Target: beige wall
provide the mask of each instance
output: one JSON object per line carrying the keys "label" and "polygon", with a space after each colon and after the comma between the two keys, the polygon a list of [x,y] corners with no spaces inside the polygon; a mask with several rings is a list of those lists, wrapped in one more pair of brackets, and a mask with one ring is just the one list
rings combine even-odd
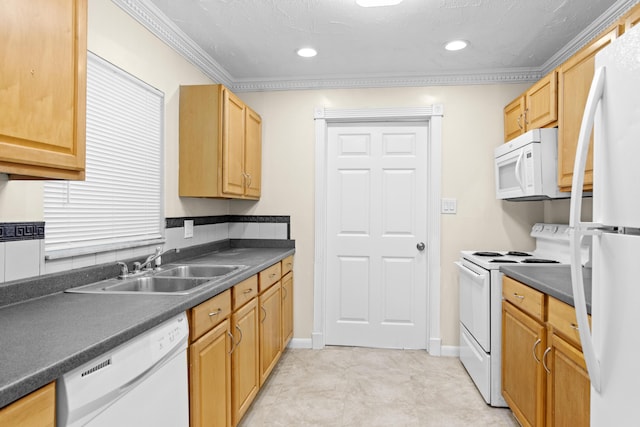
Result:
{"label": "beige wall", "polygon": [[508,203],[495,200],[493,172],[493,148],[503,142],[502,113],[503,106],[525,89],[525,85],[484,85],[463,87],[451,86],[429,87],[240,93],[240,97],[263,116],[263,198],[252,205],[232,202],[230,208],[231,213],[291,214],[292,238],[296,239],[296,256],[295,337],[309,339],[313,326],[314,199],[314,150],[315,140],[313,110],[315,106],[342,108],[410,107],[440,103],[444,105],[442,196],[458,199],[458,214],[442,216],[441,335],[444,346],[455,346],[458,342],[457,274],[453,264],[462,249],[530,249],[534,246],[528,234],[533,223],[544,220],[544,205],[540,202]]}
{"label": "beige wall", "polygon": [[[263,196],[259,202],[183,199],[177,197],[178,143],[178,85],[210,83],[206,76],[138,24],[108,0],[90,0],[88,49],[157,88],[165,93],[165,215],[170,217],[227,214],[291,215],[291,238],[296,240],[295,338],[310,338],[313,324],[314,172],[314,106],[352,108],[414,106],[444,104],[442,197],[458,198],[458,214],[442,216],[441,335],[444,346],[455,346],[458,342],[457,274],[453,266],[461,249],[529,249],[534,245],[527,234],[531,225],[548,217],[565,217],[564,210],[539,202],[513,203],[496,201],[493,188],[492,149],[502,142],[502,107],[525,89],[525,85],[444,86],[436,87],[239,93],[240,97],[263,116]],[[42,221],[42,182],[0,181],[0,221]]]}

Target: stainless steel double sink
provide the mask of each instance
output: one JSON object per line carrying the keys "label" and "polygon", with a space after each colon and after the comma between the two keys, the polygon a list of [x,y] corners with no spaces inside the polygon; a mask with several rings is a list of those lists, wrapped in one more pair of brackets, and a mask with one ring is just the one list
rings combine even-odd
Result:
{"label": "stainless steel double sink", "polygon": [[221,282],[225,278],[248,267],[241,265],[208,265],[168,264],[158,271],[150,271],[124,278],[114,278],[68,289],[64,292],[75,293],[129,294],[185,295],[198,291],[206,286]]}

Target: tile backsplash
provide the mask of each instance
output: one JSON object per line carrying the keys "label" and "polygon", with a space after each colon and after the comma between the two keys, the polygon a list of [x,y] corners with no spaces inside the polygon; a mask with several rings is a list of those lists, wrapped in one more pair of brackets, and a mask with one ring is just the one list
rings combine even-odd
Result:
{"label": "tile backsplash", "polygon": [[[0,283],[90,266],[116,262],[116,260],[143,257],[154,252],[158,244],[50,260],[45,260],[44,248],[45,222],[34,222],[32,223],[0,223]],[[168,218],[166,220],[164,249],[175,248],[184,248],[229,239],[290,239],[290,216],[258,216],[222,215],[220,216]],[[185,238],[184,220],[194,221],[193,237]]]}

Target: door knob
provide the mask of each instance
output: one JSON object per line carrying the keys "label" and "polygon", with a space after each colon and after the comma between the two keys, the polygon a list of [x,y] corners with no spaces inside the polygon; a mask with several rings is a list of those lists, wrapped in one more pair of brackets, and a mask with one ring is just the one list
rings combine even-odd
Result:
{"label": "door knob", "polygon": [[416,246],[419,251],[423,251],[425,248],[426,247],[424,242],[419,242]]}

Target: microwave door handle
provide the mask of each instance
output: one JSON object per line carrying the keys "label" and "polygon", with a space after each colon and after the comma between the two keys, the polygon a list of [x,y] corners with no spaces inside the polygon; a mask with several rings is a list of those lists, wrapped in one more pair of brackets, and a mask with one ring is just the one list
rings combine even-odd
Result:
{"label": "microwave door handle", "polygon": [[599,104],[603,96],[606,72],[605,67],[596,69],[588,96],[580,129],[576,151],[572,182],[572,187],[570,207],[570,228],[571,284],[574,297],[576,315],[583,352],[592,386],[599,393],[601,389],[601,371],[599,362],[592,339],[591,330],[588,321],[585,298],[581,259],[581,241],[583,236],[591,233],[587,230],[597,224],[581,223],[581,204],[583,191],[584,175],[589,146],[589,140],[593,127],[595,115]]}
{"label": "microwave door handle", "polygon": [[524,150],[521,150],[517,160],[516,163],[515,169],[515,173],[516,179],[520,188],[524,193],[525,189],[525,188],[522,181],[521,174],[521,165],[524,154]]}

